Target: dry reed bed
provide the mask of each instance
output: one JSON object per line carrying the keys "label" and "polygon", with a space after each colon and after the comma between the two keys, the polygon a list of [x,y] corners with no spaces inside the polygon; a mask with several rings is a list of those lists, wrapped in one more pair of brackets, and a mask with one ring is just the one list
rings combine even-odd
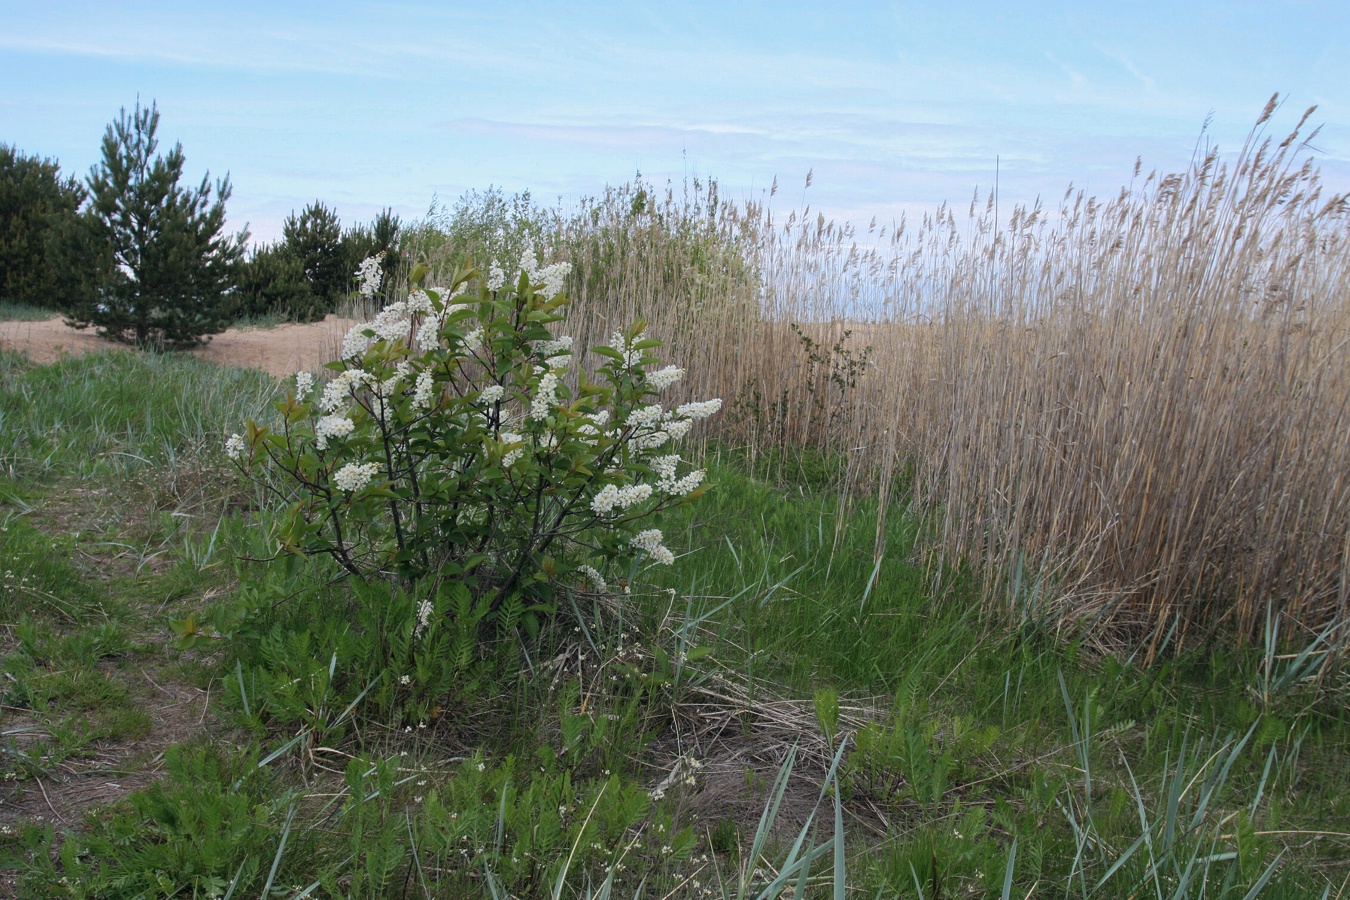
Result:
{"label": "dry reed bed", "polygon": [[[1018,207],[1004,226],[974,201],[964,224],[943,207],[917,225],[857,232],[805,212],[778,223],[766,203],[725,201],[712,184],[660,195],[641,182],[616,189],[559,229],[554,252],[574,261],[572,330],[584,341],[604,340],[615,327],[641,315],[671,345],[667,355],[688,367],[687,396],[722,395],[733,407],[723,419],[727,435],[755,447],[804,443],[855,454],[883,493],[898,462],[913,463],[915,499],[940,517],[940,549],[975,565],[985,577],[987,611],[1087,626],[1098,640],[1143,640],[1150,653],[1215,634],[1252,640],[1271,615],[1287,614],[1304,627],[1296,642],[1346,618],[1350,538],[1350,443],[1345,439],[1350,395],[1350,252],[1346,199],[1323,196],[1298,128],[1278,144],[1263,134],[1276,107],[1271,101],[1239,156],[1225,164],[1215,150],[1203,150],[1183,174],[1139,176],[1114,199],[1102,203],[1069,189],[1056,212]],[[803,323],[817,359],[789,323]]]}
{"label": "dry reed bed", "polygon": [[670,400],[721,396],[729,406],[714,426],[753,452],[809,445],[847,459],[846,480],[875,490],[886,507],[897,471],[912,471],[911,500],[937,517],[931,559],[962,559],[983,575],[986,614],[1075,628],[1101,644],[1144,646],[1148,655],[1214,636],[1252,641],[1273,615],[1290,617],[1280,633],[1298,644],[1335,625],[1334,644],[1345,647],[1350,559],[1350,207],[1343,196],[1324,196],[1302,134],[1308,113],[1282,142],[1264,134],[1277,108],[1273,98],[1238,156],[1225,163],[1214,149],[1201,149],[1185,173],[1141,176],[1138,164],[1128,187],[1104,203],[1070,188],[1056,210],[1020,206],[998,223],[993,198],[973,200],[963,222],[945,205],[918,222],[856,230],[805,209],[777,219],[771,199],[730,202],[712,181],[658,189],[639,179],[587,202],[575,216],[555,215],[547,253],[573,262],[568,330],[585,346],[608,341],[611,332],[641,317],[689,374]]}

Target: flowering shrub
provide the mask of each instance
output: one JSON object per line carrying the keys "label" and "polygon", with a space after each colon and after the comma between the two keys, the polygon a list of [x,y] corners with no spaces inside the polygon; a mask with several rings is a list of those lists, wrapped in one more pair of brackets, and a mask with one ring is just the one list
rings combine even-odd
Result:
{"label": "flowering shrub", "polygon": [[[494,264],[486,277],[465,266],[446,289],[422,286],[422,275],[414,271],[411,294],[348,333],[332,379],[320,387],[307,372],[297,375],[294,392],[277,404],[283,422],[272,430],[252,422],[226,442],[226,454],[256,476],[269,467],[282,478],[260,479],[290,504],[277,535],[285,552],[328,556],[362,582],[385,580],[418,599],[418,634],[467,594],[485,616],[534,632],[551,609],[557,584],[606,592],[605,572],[641,563],[672,564],[674,557],[658,529],[642,527],[654,512],[700,494],[704,472],[689,469],[674,448],[698,420],[718,411],[720,399],[665,408],[660,394],[680,379],[684,370],[658,364],[641,323],[613,336],[611,345],[591,348],[602,362],[592,373],[579,366],[571,338],[553,334],[567,300],[561,291],[568,264],[538,265],[530,248],[522,258],[515,284]],[[371,294],[377,287],[377,268],[362,265],[362,290]]]}

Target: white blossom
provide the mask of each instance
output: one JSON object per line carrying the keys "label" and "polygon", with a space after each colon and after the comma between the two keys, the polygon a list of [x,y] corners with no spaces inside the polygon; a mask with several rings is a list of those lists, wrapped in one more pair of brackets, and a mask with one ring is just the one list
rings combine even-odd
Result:
{"label": "white blossom", "polygon": [[319,406],[326,412],[334,412],[344,405],[353,391],[363,386],[373,385],[375,380],[371,374],[359,368],[354,367],[345,370],[333,378],[325,387]]}
{"label": "white blossom", "polygon": [[669,549],[662,545],[663,535],[660,529],[648,529],[639,533],[630,540],[630,545],[636,549],[645,552],[656,564],[669,565],[674,562],[673,554]]}
{"label": "white blossom", "polygon": [[598,514],[604,515],[612,511],[618,502],[618,489],[613,483],[603,487],[592,500],[591,509]]}
{"label": "white blossom", "polygon": [[698,419],[705,418],[719,411],[722,406],[722,400],[719,398],[701,402],[691,402],[680,405],[673,413],[680,418]]}
{"label": "white blossom", "polygon": [[623,355],[623,362],[625,366],[632,367],[643,355],[642,351],[631,349],[631,343],[619,332],[614,332],[611,337],[611,346]]}
{"label": "white blossom", "polygon": [[414,409],[423,409],[430,406],[434,387],[434,373],[430,369],[420,372],[416,381],[413,403]]}
{"label": "white blossom", "polygon": [[673,366],[667,366],[659,370],[648,373],[647,378],[648,386],[659,392],[680,380],[685,373],[684,369]]}
{"label": "white blossom", "polygon": [[418,602],[417,613],[417,623],[414,630],[414,637],[420,637],[427,627],[431,615],[434,610],[434,606],[430,600],[424,599]]}
{"label": "white blossom", "polygon": [[530,418],[539,421],[548,416],[556,402],[556,392],[558,385],[558,378],[551,371],[540,377],[536,391],[531,403]]}
{"label": "white blossom", "polygon": [[371,298],[379,289],[383,276],[381,265],[384,255],[383,251],[380,254],[366,258],[360,265],[355,274],[360,286],[359,291],[362,297]]}
{"label": "white blossom", "polygon": [[598,593],[608,593],[608,587],[605,581],[596,569],[589,565],[583,564],[577,570],[579,574],[583,575],[590,584],[592,591]]}
{"label": "white blossom", "polygon": [[435,316],[424,319],[415,336],[416,347],[423,352],[440,345],[440,331],[443,326],[443,321]]}
{"label": "white blossom", "polygon": [[243,438],[239,433],[234,433],[229,437],[225,443],[224,449],[227,457],[233,460],[239,460],[244,453],[245,443]]}
{"label": "white blossom", "polygon": [[375,475],[380,471],[380,464],[372,462],[363,464],[355,463],[350,463],[344,466],[335,473],[333,477],[334,483],[339,489],[350,492],[358,491],[367,486]]}
{"label": "white blossom", "polygon": [[331,414],[320,418],[315,426],[316,445],[318,449],[327,449],[329,438],[344,438],[352,432],[355,426],[351,419],[339,414]]}
{"label": "white blossom", "polygon": [[502,268],[494,263],[490,266],[489,276],[486,282],[487,289],[494,292],[500,289],[505,283],[505,274]]}
{"label": "white blossom", "polygon": [[693,419],[682,419],[669,422],[666,424],[665,429],[671,439],[677,440],[683,437],[692,429],[693,423]]}
{"label": "white blossom", "polygon": [[637,484],[620,487],[610,484],[603,487],[592,500],[591,509],[595,512],[602,515],[611,513],[616,509],[626,509],[649,498],[653,492],[650,484]]}
{"label": "white blossom", "polygon": [[[517,448],[508,452],[503,456],[502,463],[504,467],[509,467],[522,456],[524,452],[524,448]],[[503,445],[508,445],[520,442],[524,440],[523,436],[513,432],[504,431],[500,433],[499,438]]]}
{"label": "white blossom", "polygon": [[400,301],[388,305],[378,313],[374,320],[367,327],[375,333],[378,339],[392,342],[408,336],[408,329],[411,313],[407,301]]}
{"label": "white blossom", "polygon": [[519,261],[519,270],[527,274],[532,282],[535,280],[539,269],[538,262],[532,239],[527,238],[526,242]]}
{"label": "white blossom", "polygon": [[643,427],[653,425],[661,421],[663,417],[663,411],[661,405],[653,404],[634,409],[629,415],[627,423],[630,427]]}
{"label": "white blossom", "polygon": [[418,289],[410,294],[406,302],[406,308],[410,313],[426,315],[432,314],[436,311],[430,295],[426,290]]}
{"label": "white blossom", "polygon": [[342,357],[348,359],[360,356],[374,343],[374,339],[365,333],[370,326],[364,324],[357,324],[348,331],[343,340]]}
{"label": "white blossom", "polygon": [[670,486],[674,484],[678,465],[682,458],[677,454],[653,458],[649,463],[657,476],[657,488],[665,493],[670,493]]}
{"label": "white blossom", "polygon": [[536,352],[545,357],[552,357],[564,353],[570,353],[573,345],[573,338],[570,336],[560,336],[559,338],[541,342],[536,346]]}
{"label": "white blossom", "polygon": [[553,298],[561,293],[567,276],[571,270],[571,264],[567,262],[559,262],[535,271],[533,279],[543,283],[543,296]]}
{"label": "white blossom", "polygon": [[309,372],[306,371],[296,372],[295,378],[296,386],[295,392],[298,399],[303,399],[311,392],[314,382],[314,376]]}
{"label": "white blossom", "polygon": [[638,451],[654,449],[663,446],[671,437],[667,430],[659,429],[636,433],[629,438],[628,443],[631,448]]}
{"label": "white blossom", "polygon": [[498,402],[505,396],[505,390],[502,385],[494,384],[483,389],[480,393],[479,400],[485,404],[490,404]]}
{"label": "white blossom", "polygon": [[677,480],[666,490],[671,496],[686,496],[699,487],[706,474],[706,470],[695,470]]}

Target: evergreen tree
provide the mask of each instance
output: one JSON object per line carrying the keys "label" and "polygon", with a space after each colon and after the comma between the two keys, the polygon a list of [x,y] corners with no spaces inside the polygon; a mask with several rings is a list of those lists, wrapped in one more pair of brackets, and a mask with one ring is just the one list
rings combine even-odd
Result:
{"label": "evergreen tree", "polygon": [[325,306],[311,291],[300,261],[288,252],[284,244],[279,243],[256,248],[238,269],[238,314],[253,316],[281,315],[290,321],[305,323],[322,320],[328,312]]}
{"label": "evergreen tree", "polygon": [[216,183],[214,200],[208,174],[196,188],[179,187],[185,159],[180,143],[163,156],[156,156],[159,114],[154,103],[144,110],[138,102],[133,115],[122,110],[119,119],[108,127],[102,145],[103,162],[91,170],[87,183],[91,199],[89,214],[94,242],[107,248],[111,263],[102,269],[93,295],[77,296],[68,311],[72,326],[96,326],[104,337],[159,348],[181,348],[196,345],[228,327],[231,312],[229,295],[234,267],[242,255],[244,234],[232,239],[224,235],[225,203],[231,192],[228,176]]}
{"label": "evergreen tree", "polygon": [[287,252],[300,261],[311,292],[326,312],[334,309],[339,301],[346,297],[354,269],[349,270],[341,226],[336,212],[316,201],[304,209],[298,217],[293,213],[283,222],[283,236]]}
{"label": "evergreen tree", "polygon": [[22,155],[12,147],[0,143],[0,299],[16,304],[43,307],[58,306],[58,292],[71,274],[62,270],[79,265],[82,260],[61,258],[84,197],[83,188],[72,178],[62,179],[56,161]]}

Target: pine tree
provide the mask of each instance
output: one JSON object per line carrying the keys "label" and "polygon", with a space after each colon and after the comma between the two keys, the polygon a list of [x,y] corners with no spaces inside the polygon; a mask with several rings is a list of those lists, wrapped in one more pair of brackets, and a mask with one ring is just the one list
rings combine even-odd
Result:
{"label": "pine tree", "polygon": [[301,262],[288,252],[284,244],[257,246],[238,268],[237,284],[238,314],[259,317],[280,315],[291,321],[305,323],[322,320],[327,314],[327,308],[310,290]]}
{"label": "pine tree", "polygon": [[354,269],[349,269],[340,222],[336,212],[327,208],[323,203],[316,201],[304,209],[298,217],[293,213],[283,222],[283,238],[287,252],[300,261],[311,292],[325,312],[333,310],[338,302],[346,298]]}
{"label": "pine tree", "polygon": [[77,265],[79,261],[62,259],[61,251],[65,245],[66,233],[76,218],[84,196],[83,188],[72,178],[61,178],[58,164],[53,160],[25,156],[13,148],[0,143],[0,299],[14,304],[45,307],[56,307],[65,267]]}
{"label": "pine tree", "polygon": [[148,347],[173,349],[195,346],[227,327],[231,311],[230,290],[234,267],[242,255],[245,233],[232,239],[224,235],[225,203],[231,192],[228,176],[216,183],[214,200],[208,174],[196,188],[179,187],[185,160],[180,143],[163,156],[156,156],[159,114],[154,103],[144,110],[138,102],[132,116],[123,109],[118,120],[108,127],[102,145],[103,162],[92,169],[87,180],[91,201],[89,216],[94,240],[108,249],[111,263],[101,272],[94,295],[79,297],[68,311],[72,326],[95,325],[103,336]]}

